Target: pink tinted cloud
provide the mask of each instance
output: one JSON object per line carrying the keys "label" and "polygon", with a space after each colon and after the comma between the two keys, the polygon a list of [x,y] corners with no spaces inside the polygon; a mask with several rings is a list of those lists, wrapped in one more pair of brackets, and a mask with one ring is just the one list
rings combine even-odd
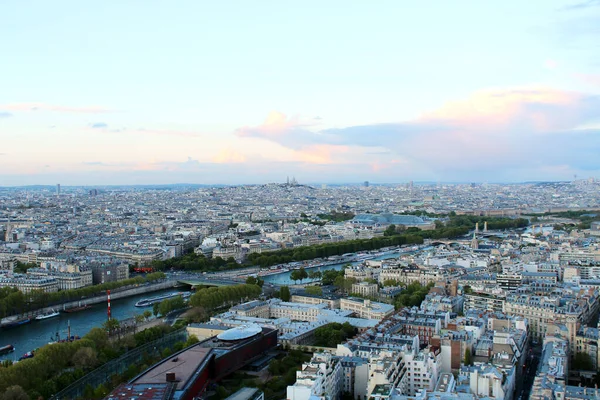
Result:
{"label": "pink tinted cloud", "polygon": [[312,145],[306,146],[299,150],[294,151],[295,160],[298,161],[309,164],[335,164],[341,161],[338,156],[348,152],[349,150],[348,146],[321,144],[316,144]]}
{"label": "pink tinted cloud", "polygon": [[13,111],[49,111],[53,112],[76,113],[84,113],[95,114],[112,112],[115,111],[106,108],[94,106],[81,107],[77,107],[54,105],[42,103],[13,103],[11,104],[1,105],[0,108],[7,109]]}
{"label": "pink tinted cloud", "polygon": [[[510,133],[509,129],[518,125],[538,131],[560,130],[570,127],[580,119],[581,103],[585,96],[579,93],[562,91],[544,88],[532,88],[530,89],[506,90],[495,90],[483,91],[475,93],[467,99],[447,103],[438,109],[421,117],[420,121],[432,123],[442,123],[462,129],[471,130],[503,131]],[[554,112],[553,109],[561,109],[560,113]]]}
{"label": "pink tinted cloud", "polygon": [[[598,163],[596,154],[600,153],[595,136],[580,137],[585,134],[580,128],[599,120],[597,112],[600,108],[600,97],[586,94],[539,87],[487,90],[474,93],[469,97],[448,103],[416,119],[398,123],[386,123],[313,131],[280,113],[273,114],[260,126],[242,128],[236,132],[239,136],[260,138],[274,142],[300,153],[304,160],[313,163],[341,164],[350,162],[361,163],[374,172],[394,171],[393,159],[403,160],[402,170],[425,166],[438,175],[458,173],[475,168],[474,171],[500,171],[504,168],[517,168],[556,163],[567,157],[582,168],[594,168]],[[328,150],[328,146],[345,146],[363,150],[342,153]],[[385,148],[390,155],[373,154],[371,148]],[[532,147],[536,149],[536,157],[530,157]]]}
{"label": "pink tinted cloud", "polygon": [[212,162],[220,164],[239,163],[243,163],[247,160],[246,156],[232,149],[226,148],[220,151],[212,158]]}

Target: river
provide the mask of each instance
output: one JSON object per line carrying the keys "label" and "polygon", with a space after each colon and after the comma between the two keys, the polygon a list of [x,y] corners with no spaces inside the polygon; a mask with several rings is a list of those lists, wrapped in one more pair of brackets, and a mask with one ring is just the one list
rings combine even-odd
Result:
{"label": "river", "polygon": [[[291,285],[301,283],[309,283],[317,280],[304,279],[302,282],[290,280],[291,271],[268,275],[261,277],[265,282],[278,285]],[[321,272],[328,270],[340,270],[343,266],[348,264],[355,265],[361,264],[363,261],[355,261],[353,262],[346,262],[337,264],[333,264],[320,267]],[[401,255],[405,255],[417,252],[418,250],[414,250],[410,251],[405,251],[401,253],[397,252],[386,253],[386,254],[374,258],[371,260],[378,260],[401,257]],[[307,271],[313,270],[319,267],[306,268]]]}
{"label": "river", "polygon": [[[15,352],[7,355],[0,356],[0,360],[17,360],[26,353],[47,344],[58,332],[61,339],[67,338],[68,325],[70,320],[71,330],[71,335],[83,336],[95,327],[99,327],[107,320],[107,303],[95,304],[88,310],[72,314],[62,313],[56,317],[43,320],[34,320],[30,323],[22,326],[6,329],[0,329],[0,347],[11,343],[15,348]],[[141,308],[135,307],[135,303],[141,299],[158,296],[161,294],[176,291],[175,288],[155,292],[142,294],[122,299],[111,301],[111,311],[112,317],[121,320],[133,317],[147,310],[152,311],[152,307]]]}

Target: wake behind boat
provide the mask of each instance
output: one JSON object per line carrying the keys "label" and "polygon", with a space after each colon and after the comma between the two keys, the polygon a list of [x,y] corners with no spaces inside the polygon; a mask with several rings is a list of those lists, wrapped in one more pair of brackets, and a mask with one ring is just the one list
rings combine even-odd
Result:
{"label": "wake behind boat", "polygon": [[171,293],[159,296],[143,299],[137,302],[136,302],[135,306],[138,307],[148,307],[160,302],[166,299],[173,298],[178,296],[182,296],[185,298],[190,297],[191,293],[178,292],[175,292]]}
{"label": "wake behind boat", "polygon": [[50,312],[36,316],[35,320],[42,320],[58,316],[61,314],[59,312],[53,309]]}

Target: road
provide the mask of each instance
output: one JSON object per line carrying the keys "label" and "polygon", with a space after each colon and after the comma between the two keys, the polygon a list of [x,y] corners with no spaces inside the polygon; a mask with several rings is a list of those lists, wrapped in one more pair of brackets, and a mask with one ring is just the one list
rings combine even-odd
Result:
{"label": "road", "polygon": [[525,362],[525,367],[522,374],[520,374],[518,370],[516,378],[517,379],[515,400],[527,400],[529,398],[541,357],[542,348],[539,344],[536,346],[531,346]]}

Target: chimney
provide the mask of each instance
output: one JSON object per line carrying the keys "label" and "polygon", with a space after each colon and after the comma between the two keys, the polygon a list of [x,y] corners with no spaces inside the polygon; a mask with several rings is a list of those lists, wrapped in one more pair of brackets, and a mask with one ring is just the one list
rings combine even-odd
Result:
{"label": "chimney", "polygon": [[176,382],[176,377],[174,372],[170,372],[166,373],[166,382]]}

